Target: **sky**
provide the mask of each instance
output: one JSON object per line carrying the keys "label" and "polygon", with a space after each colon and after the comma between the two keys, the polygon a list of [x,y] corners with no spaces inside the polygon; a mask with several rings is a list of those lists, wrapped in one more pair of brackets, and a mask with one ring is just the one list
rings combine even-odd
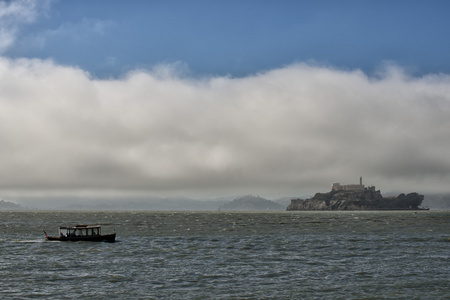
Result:
{"label": "sky", "polygon": [[333,182],[344,184],[358,183],[361,175],[366,186],[374,185],[383,192],[449,192],[450,168],[450,18],[450,2],[446,1],[194,1],[62,1],[0,0],[0,198],[13,199],[33,195],[40,197],[51,195],[115,195],[122,197],[137,195],[181,196],[202,198],[250,194],[271,198],[308,195],[329,191]]}

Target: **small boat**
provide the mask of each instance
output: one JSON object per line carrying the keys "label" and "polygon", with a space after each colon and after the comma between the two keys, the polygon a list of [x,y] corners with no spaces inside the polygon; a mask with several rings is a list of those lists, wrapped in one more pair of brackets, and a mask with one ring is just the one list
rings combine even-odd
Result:
{"label": "small boat", "polygon": [[47,240],[54,241],[84,241],[107,242],[115,242],[116,233],[101,235],[101,226],[99,225],[92,226],[86,225],[67,226],[60,226],[58,229],[58,236],[48,236],[46,232],[44,231],[45,236]]}

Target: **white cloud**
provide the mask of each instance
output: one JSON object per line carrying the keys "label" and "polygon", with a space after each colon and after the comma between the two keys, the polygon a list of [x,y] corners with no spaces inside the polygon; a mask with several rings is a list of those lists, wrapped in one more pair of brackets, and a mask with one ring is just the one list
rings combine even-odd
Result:
{"label": "white cloud", "polygon": [[[0,54],[4,53],[18,43],[21,26],[35,22],[40,17],[47,14],[50,9],[50,4],[54,1],[50,0],[34,1],[36,0],[16,0],[6,2],[0,1]],[[20,45],[29,49],[43,49],[49,40],[63,39],[72,43],[77,44],[84,40],[94,36],[104,35],[114,24],[113,22],[94,19],[88,19],[86,18],[77,23],[65,22],[55,29],[51,29],[25,36],[20,36]]]}
{"label": "white cloud", "polygon": [[46,40],[48,39],[63,38],[66,40],[71,40],[74,44],[79,42],[87,37],[94,35],[96,36],[100,35],[104,35],[108,29],[115,25],[110,21],[105,21],[94,19],[86,19],[86,18],[77,23],[71,23],[67,22],[62,24],[56,29],[46,31],[41,34],[40,38]]}
{"label": "white cloud", "polygon": [[48,8],[50,1],[19,0],[14,1],[4,1],[0,2],[0,53],[3,53],[7,49],[13,45],[16,39],[20,26],[26,24],[34,22],[40,13],[44,12]]}
{"label": "white cloud", "polygon": [[302,64],[298,64],[243,78],[220,77],[197,79],[179,75],[176,67],[160,65],[153,71],[136,71],[119,80],[96,80],[80,69],[56,65],[50,61],[30,60],[11,60],[0,58],[0,139],[2,143],[0,150],[0,189],[5,190],[66,190],[71,191],[94,190],[148,191],[154,193],[208,193],[212,195],[248,193],[294,195],[328,190],[332,182],[353,183],[363,176],[366,184],[374,184],[382,190],[429,191],[445,188],[450,176],[450,119],[450,76],[441,74],[415,78],[396,67],[390,67],[378,78],[370,78],[360,71],[346,71]]}
{"label": "white cloud", "polygon": [[[19,48],[30,50],[40,50],[45,49],[48,44],[66,44],[68,43],[74,47],[84,43],[90,43],[91,38],[96,38],[103,35],[114,26],[114,23],[110,21],[104,21],[93,19],[86,19],[86,18],[77,23],[66,22],[53,29],[49,29],[37,32],[21,37],[20,42],[16,42]],[[108,55],[102,65],[105,66],[113,66],[116,62],[116,58]]]}

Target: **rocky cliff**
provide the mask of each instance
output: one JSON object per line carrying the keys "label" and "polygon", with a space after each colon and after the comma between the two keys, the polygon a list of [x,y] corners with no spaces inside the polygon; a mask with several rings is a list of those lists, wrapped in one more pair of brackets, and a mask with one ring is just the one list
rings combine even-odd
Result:
{"label": "rocky cliff", "polygon": [[396,197],[392,197],[384,198],[379,191],[375,191],[374,189],[366,189],[363,191],[332,191],[328,193],[317,193],[314,197],[305,200],[301,199],[292,199],[290,204],[287,208],[288,211],[303,210],[410,210],[408,209],[414,210],[421,209],[420,206],[425,196],[416,193],[402,194]]}

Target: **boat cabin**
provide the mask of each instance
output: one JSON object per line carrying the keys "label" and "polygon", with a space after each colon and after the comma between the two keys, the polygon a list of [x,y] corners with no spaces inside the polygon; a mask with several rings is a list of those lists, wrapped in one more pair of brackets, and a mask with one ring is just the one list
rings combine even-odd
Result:
{"label": "boat cabin", "polygon": [[84,225],[78,225],[74,226],[65,227],[67,226],[60,226],[58,229],[58,233],[60,237],[65,237],[86,236],[100,236],[101,234],[101,226],[99,225],[92,226]]}

